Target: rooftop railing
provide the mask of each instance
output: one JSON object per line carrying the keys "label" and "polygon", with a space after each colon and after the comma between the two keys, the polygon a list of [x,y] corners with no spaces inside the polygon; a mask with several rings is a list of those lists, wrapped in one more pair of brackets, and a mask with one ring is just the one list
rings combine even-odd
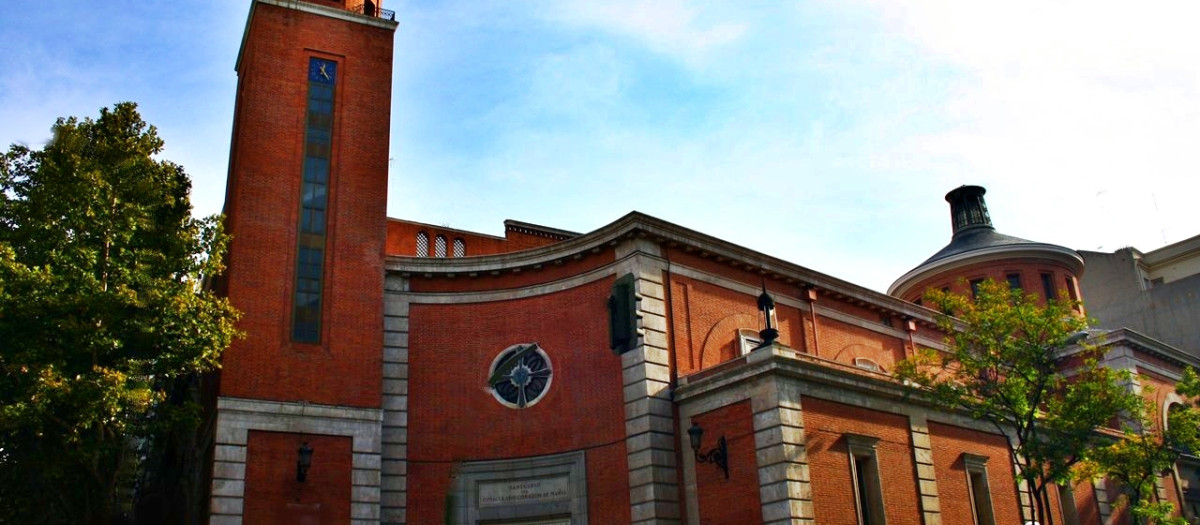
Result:
{"label": "rooftop railing", "polygon": [[378,18],[390,21],[395,21],[395,11],[378,8],[376,4],[372,2],[368,2],[366,3],[360,4],[350,9],[350,11],[370,17],[374,18]]}

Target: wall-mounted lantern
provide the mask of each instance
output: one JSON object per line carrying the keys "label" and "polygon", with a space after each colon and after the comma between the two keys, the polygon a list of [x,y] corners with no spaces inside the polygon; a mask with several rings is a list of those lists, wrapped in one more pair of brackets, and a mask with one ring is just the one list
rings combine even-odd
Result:
{"label": "wall-mounted lantern", "polygon": [[723,435],[718,438],[716,447],[709,451],[704,453],[700,452],[702,438],[704,430],[698,424],[694,423],[688,430],[691,447],[698,463],[713,463],[724,472],[725,478],[729,479],[729,473],[727,459],[727,446],[725,437]]}
{"label": "wall-mounted lantern", "polygon": [[296,478],[297,482],[304,482],[312,462],[313,450],[306,441],[304,442],[297,451],[297,471]]}

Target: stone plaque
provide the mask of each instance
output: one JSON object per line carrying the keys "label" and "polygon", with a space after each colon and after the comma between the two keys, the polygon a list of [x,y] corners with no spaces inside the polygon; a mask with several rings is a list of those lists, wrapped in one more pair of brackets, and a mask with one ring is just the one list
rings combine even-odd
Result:
{"label": "stone plaque", "polygon": [[556,476],[552,477],[503,481],[484,481],[479,483],[478,488],[479,507],[491,507],[563,501],[570,499],[570,485],[568,476]]}

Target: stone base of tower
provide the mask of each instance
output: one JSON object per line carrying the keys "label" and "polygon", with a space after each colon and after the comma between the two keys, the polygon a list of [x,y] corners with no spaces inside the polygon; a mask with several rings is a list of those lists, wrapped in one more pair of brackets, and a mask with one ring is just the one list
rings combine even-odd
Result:
{"label": "stone base of tower", "polygon": [[[382,410],[374,409],[222,397],[218,400],[216,437],[210,509],[212,525],[255,523],[343,522],[348,514],[353,524],[379,523],[380,514],[380,483]],[[311,461],[302,481],[297,478],[298,449],[305,444],[313,450]]]}

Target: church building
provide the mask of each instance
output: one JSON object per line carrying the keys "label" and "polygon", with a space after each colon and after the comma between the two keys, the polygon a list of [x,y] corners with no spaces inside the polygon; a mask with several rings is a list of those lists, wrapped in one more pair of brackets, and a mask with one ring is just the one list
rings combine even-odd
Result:
{"label": "church building", "polygon": [[[236,66],[238,81],[225,212],[231,240],[227,270],[217,285],[243,314],[239,327],[246,333],[224,355],[215,409],[209,514],[210,524],[737,524],[750,523],[861,524],[1019,524],[1029,517],[1028,494],[1016,481],[1005,437],[960,414],[946,413],[912,399],[891,375],[896,363],[920,349],[945,347],[935,312],[917,303],[927,287],[960,287],[988,276],[1050,295],[1078,294],[1085,261],[1071,249],[998,234],[988,218],[983,188],[968,186],[951,191],[952,243],[897,281],[887,295],[634,211],[585,234],[509,220],[503,238],[385,217],[395,15],[368,0],[253,0]],[[1170,404],[1171,386],[1184,365],[1199,366],[1197,358],[1137,333],[1108,338],[1114,365],[1129,368],[1159,385],[1160,408]],[[1129,519],[1114,504],[1118,491],[1100,480],[1063,488],[1052,495],[1056,524],[1103,525]],[[1163,476],[1162,494],[1182,502],[1187,478]]]}

